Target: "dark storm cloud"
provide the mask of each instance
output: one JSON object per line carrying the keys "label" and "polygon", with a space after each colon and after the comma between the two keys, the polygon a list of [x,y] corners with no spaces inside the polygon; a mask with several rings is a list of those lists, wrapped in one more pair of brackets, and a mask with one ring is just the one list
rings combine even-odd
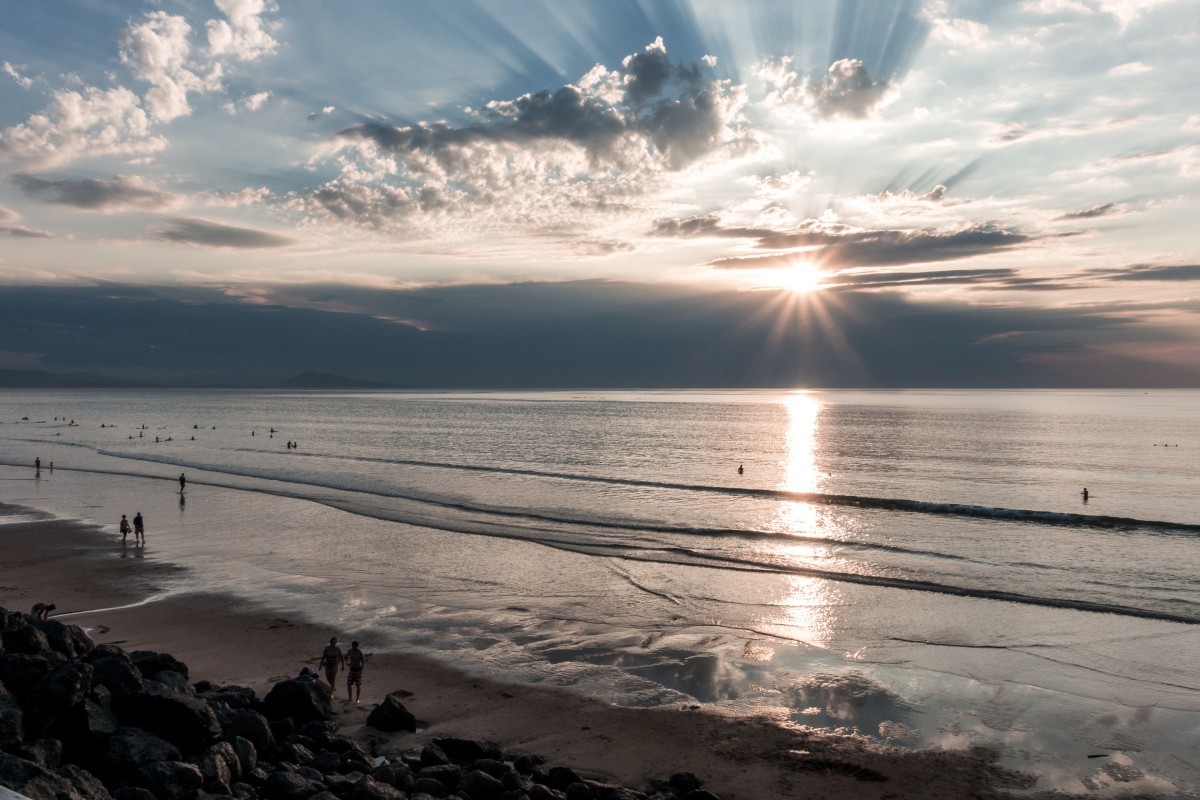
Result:
{"label": "dark storm cloud", "polygon": [[[583,148],[594,163],[619,161],[618,144],[631,139],[651,142],[670,169],[680,169],[715,149],[720,143],[719,133],[723,124],[723,83],[702,80],[697,67],[672,66],[665,51],[653,46],[644,52],[625,58],[624,99],[613,104],[574,85],[528,93],[512,100],[490,102],[478,113],[479,123],[458,127],[445,122],[424,122],[401,126],[371,120],[339,131],[336,138],[344,142],[369,141],[384,151],[398,155],[419,154],[435,159],[447,172],[458,166],[466,148],[497,142],[526,148],[551,139]],[[661,96],[671,85],[676,89],[674,96]]]}
{"label": "dark storm cloud", "polygon": [[[1115,342],[1151,352],[1172,333],[1136,322],[1140,317],[1119,306],[1046,309],[921,302],[891,291],[817,293],[820,313],[808,313],[785,293],[770,291],[704,291],[673,286],[591,281],[443,287],[395,291],[328,285],[280,288],[255,294],[273,305],[237,303],[218,291],[190,290],[185,297],[167,290],[113,286],[65,287],[0,287],[0,338],[9,357],[54,372],[93,370],[155,379],[270,384],[307,369],[414,387],[472,388],[853,386],[868,387],[1066,386],[1057,358],[1079,348],[1102,348]],[[1200,385],[1200,366],[1142,362],[1135,382],[1146,385]],[[1082,372],[1088,385],[1126,385],[1100,361],[1092,372]]]}
{"label": "dark storm cloud", "polygon": [[159,190],[148,182],[136,177],[119,176],[109,179],[48,180],[25,174],[17,174],[11,179],[26,195],[50,203],[72,206],[93,211],[106,211],[126,209],[159,210],[170,207],[177,200],[173,195]]}
{"label": "dark storm cloud", "polygon": [[192,244],[208,247],[251,249],[282,247],[292,243],[291,239],[271,233],[254,229],[226,225],[206,220],[191,218],[177,218],[170,220],[170,226],[150,233],[150,238],[179,243]]}

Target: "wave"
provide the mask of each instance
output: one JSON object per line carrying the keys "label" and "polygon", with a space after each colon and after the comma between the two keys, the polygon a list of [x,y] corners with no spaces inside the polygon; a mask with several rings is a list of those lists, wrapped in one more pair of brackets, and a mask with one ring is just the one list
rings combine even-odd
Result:
{"label": "wave", "polygon": [[[485,465],[478,465],[410,459],[393,459],[308,453],[296,453],[302,458],[409,466],[467,472],[502,474],[641,488],[650,488],[688,492],[700,492],[802,502],[819,505],[942,516],[985,519],[994,521],[1111,530],[1139,530],[1191,534],[1200,534],[1200,524],[1114,516],[1022,509],[911,499],[794,491],[764,488],[708,485]],[[114,453],[123,457],[147,460],[160,460],[152,457]],[[272,452],[253,448],[239,448],[244,452],[260,453]],[[187,466],[182,460],[160,459],[165,462]],[[198,468],[226,471],[219,467],[197,465]]]}

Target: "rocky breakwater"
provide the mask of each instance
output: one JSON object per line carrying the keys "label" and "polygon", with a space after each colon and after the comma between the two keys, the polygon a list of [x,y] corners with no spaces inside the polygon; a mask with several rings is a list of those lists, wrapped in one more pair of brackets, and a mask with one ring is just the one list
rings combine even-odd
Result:
{"label": "rocky breakwater", "polygon": [[[716,800],[691,773],[676,774],[641,791],[582,778],[567,766],[547,766],[539,756],[505,753],[490,745],[457,738],[438,738],[418,749],[387,753],[387,736],[351,737],[337,733],[328,686],[309,676],[277,682],[263,699],[250,688],[189,681],[188,666],[168,654],[95,644],[79,627],[0,608],[0,784],[35,800],[199,800],[216,797],[249,800],[437,800]],[[382,732],[417,731],[417,721],[395,695],[389,695],[368,716],[367,725]]]}

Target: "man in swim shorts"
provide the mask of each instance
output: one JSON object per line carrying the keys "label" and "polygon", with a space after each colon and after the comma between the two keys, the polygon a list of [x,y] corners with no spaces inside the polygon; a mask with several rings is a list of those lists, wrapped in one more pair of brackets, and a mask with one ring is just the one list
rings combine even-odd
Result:
{"label": "man in swim shorts", "polygon": [[321,664],[331,688],[331,696],[336,696],[336,679],[339,667],[345,664],[345,658],[342,651],[338,646],[336,637],[333,637],[324,649],[320,658]]}
{"label": "man in swim shorts", "polygon": [[366,655],[360,648],[358,641],[352,641],[351,647],[346,655],[347,671],[347,703],[353,698],[355,703],[359,702],[361,695],[361,684]]}

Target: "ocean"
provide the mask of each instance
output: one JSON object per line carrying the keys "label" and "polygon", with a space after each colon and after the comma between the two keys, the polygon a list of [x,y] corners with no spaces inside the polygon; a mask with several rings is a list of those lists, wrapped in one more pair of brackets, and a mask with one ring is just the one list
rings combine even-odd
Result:
{"label": "ocean", "polygon": [[1034,772],[1046,787],[1099,795],[1131,790],[1200,793],[1200,501],[1200,391],[392,392],[10,390],[0,393],[0,501],[102,525],[114,534],[113,560],[129,554],[114,539],[120,513],[147,518],[146,556],[187,567],[167,591],[223,591],[328,624],[333,634],[363,640],[367,649],[422,652],[480,675],[556,685],[622,705],[716,705],[741,714],[767,710],[794,724],[842,731],[905,747],[994,745],[1008,765]]}

